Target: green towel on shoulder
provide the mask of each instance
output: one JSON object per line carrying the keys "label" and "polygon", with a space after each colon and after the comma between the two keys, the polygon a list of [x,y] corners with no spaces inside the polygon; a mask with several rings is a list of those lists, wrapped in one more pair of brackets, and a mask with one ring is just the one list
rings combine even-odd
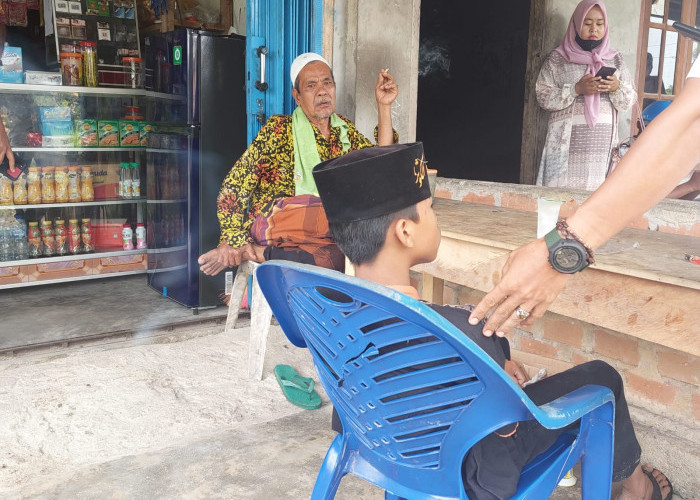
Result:
{"label": "green towel on shoulder", "polygon": [[[318,197],[318,192],[312,174],[313,168],[321,162],[316,143],[313,127],[301,108],[297,107],[292,115],[292,129],[294,150],[295,186],[295,195],[310,194]],[[334,112],[329,119],[331,127],[340,129],[340,138],[343,152],[347,152],[351,146],[348,136],[348,124]]]}

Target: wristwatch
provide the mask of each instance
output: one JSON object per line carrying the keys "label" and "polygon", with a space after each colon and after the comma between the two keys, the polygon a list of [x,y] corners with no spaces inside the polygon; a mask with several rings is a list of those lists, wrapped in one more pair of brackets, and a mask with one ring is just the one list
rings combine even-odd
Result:
{"label": "wristwatch", "polygon": [[588,254],[585,247],[579,242],[573,239],[566,238],[562,238],[556,228],[545,235],[544,239],[549,251],[549,261],[552,268],[561,273],[572,274],[580,271],[584,269],[589,265],[588,260]]}

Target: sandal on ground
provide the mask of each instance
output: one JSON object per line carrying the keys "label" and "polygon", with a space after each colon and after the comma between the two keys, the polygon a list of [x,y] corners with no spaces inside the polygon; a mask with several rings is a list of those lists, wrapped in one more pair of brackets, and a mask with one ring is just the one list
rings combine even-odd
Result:
{"label": "sandal on ground", "polygon": [[[642,466],[642,471],[650,480],[652,484],[653,490],[651,500],[671,500],[673,496],[673,487],[670,481],[666,475],[662,472],[657,469],[652,467]],[[654,471],[659,472],[663,476],[659,479],[662,481],[665,480],[668,486],[669,490],[666,496],[664,497],[661,496],[661,486],[654,475]]]}

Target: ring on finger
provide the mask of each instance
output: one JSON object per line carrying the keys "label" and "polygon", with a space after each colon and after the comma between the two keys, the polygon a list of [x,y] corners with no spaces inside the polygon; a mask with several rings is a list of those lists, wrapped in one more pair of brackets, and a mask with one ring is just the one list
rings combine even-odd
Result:
{"label": "ring on finger", "polygon": [[526,311],[522,307],[518,306],[515,310],[515,314],[517,319],[521,320],[525,320],[526,319],[530,316],[530,312]]}

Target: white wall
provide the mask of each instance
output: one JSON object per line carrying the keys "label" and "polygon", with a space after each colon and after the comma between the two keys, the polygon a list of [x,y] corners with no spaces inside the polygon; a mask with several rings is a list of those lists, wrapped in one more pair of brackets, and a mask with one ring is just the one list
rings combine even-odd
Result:
{"label": "white wall", "polygon": [[405,143],[415,140],[416,126],[418,55],[420,0],[396,0],[388,2],[377,2],[373,0],[334,0],[333,5],[333,26],[324,26],[324,38],[332,38],[333,54],[324,54],[330,57],[337,83],[337,111],[353,119],[361,133],[373,140],[373,130],[377,123],[377,111],[374,89],[380,69],[388,67],[399,87],[399,95],[392,108],[393,128],[398,132],[400,141]]}

